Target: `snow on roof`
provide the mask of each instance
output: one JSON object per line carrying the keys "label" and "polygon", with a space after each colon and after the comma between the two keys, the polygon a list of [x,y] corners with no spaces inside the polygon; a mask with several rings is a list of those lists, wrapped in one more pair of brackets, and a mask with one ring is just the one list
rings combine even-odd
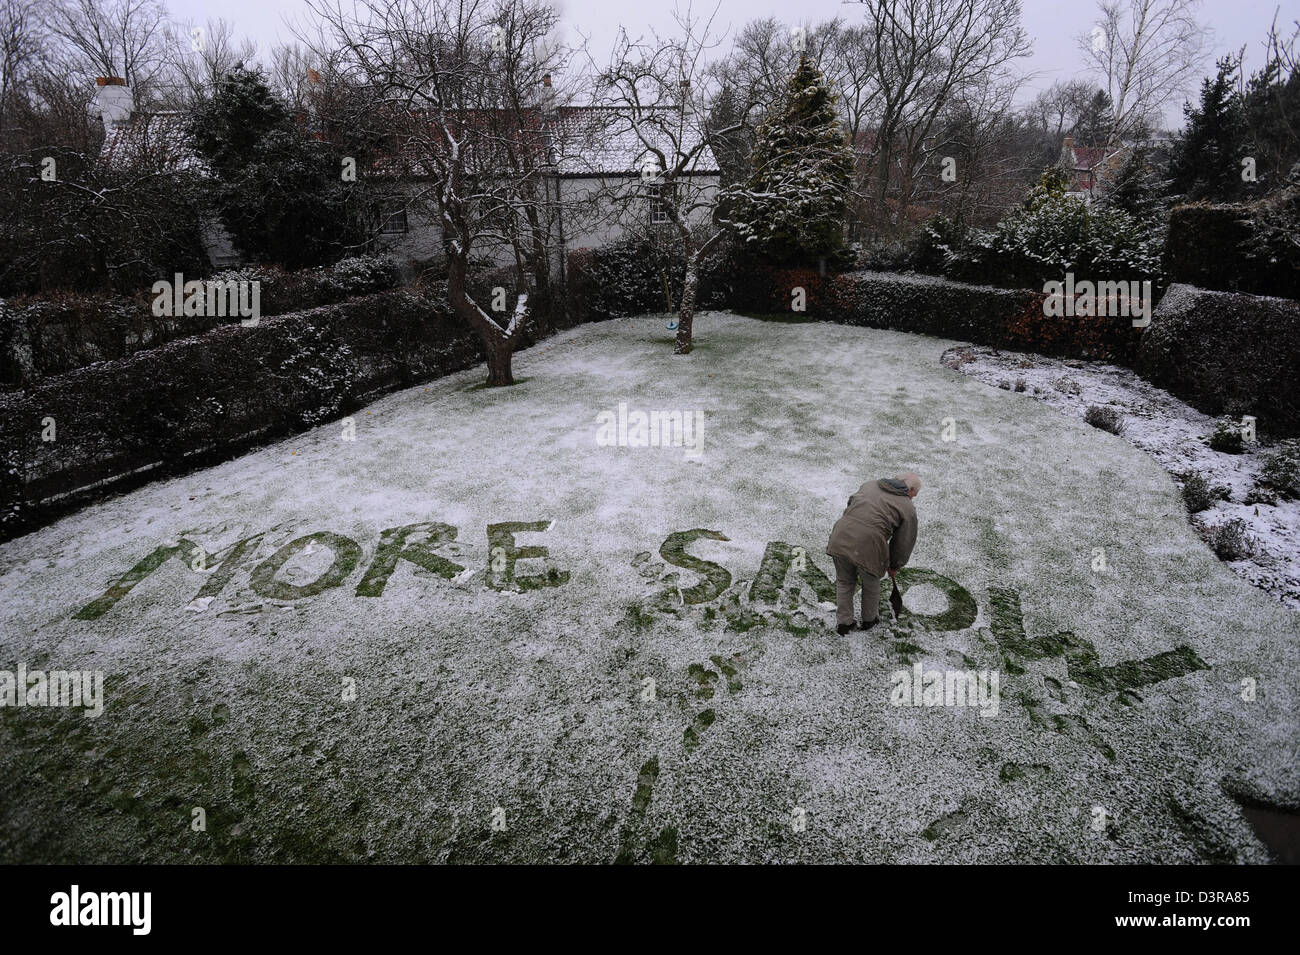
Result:
{"label": "snow on roof", "polygon": [[[638,123],[634,123],[617,108],[596,106],[559,107],[547,123],[557,168],[562,175],[639,174],[646,160],[655,156],[647,144],[662,151],[672,163],[678,151],[687,153],[699,146],[704,134],[698,120],[671,107],[644,110]],[[716,174],[719,167],[710,147],[704,144],[686,171],[693,174]]]}
{"label": "snow on roof", "polygon": [[166,171],[203,171],[203,163],[190,147],[185,132],[185,115],[176,111],[163,111],[154,113],[138,113],[130,122],[110,127],[100,150],[100,161],[113,168],[122,169],[135,166],[145,166]]}

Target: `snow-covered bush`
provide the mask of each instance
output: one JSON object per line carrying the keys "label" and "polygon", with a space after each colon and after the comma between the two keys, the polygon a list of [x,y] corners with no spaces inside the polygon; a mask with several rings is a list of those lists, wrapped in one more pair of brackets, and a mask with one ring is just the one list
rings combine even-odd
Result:
{"label": "snow-covered bush", "polygon": [[[484,360],[479,338],[450,312],[445,297],[419,296],[403,291],[389,291],[244,327],[235,323],[42,381],[20,391],[0,394],[0,433],[13,439],[0,463],[0,490],[8,500],[50,501],[107,477],[156,476],[158,466],[180,470],[196,465],[208,454],[233,452],[253,441],[297,431],[342,413],[379,393],[463,369]],[[16,513],[1,513],[0,537],[40,519],[42,508],[34,503]],[[48,414],[61,424],[57,441],[42,442],[39,421]]]}
{"label": "snow-covered bush", "polygon": [[1085,420],[1089,425],[1116,435],[1120,434],[1123,430],[1124,425],[1122,413],[1119,409],[1111,406],[1104,406],[1090,405],[1085,412]]}
{"label": "snow-covered bush", "polygon": [[1170,213],[1164,265],[1171,281],[1216,290],[1248,292],[1292,298],[1300,297],[1300,246],[1294,239],[1300,232],[1300,184],[1295,184],[1254,202],[1233,204],[1191,203],[1175,207]]}
{"label": "snow-covered bush", "polygon": [[382,291],[396,287],[400,282],[400,272],[391,257],[384,255],[362,255],[343,259],[332,265],[316,270],[320,277],[322,290],[336,296],[335,300]]}
{"label": "snow-covered bush", "polygon": [[1221,524],[1202,529],[1202,536],[1218,557],[1224,561],[1242,560],[1254,553],[1255,541],[1247,531],[1246,521],[1239,519],[1233,519]]}
{"label": "snow-covered bush", "polygon": [[260,282],[260,311],[263,316],[273,316],[336,303],[355,296],[375,293],[397,287],[400,283],[400,274],[394,262],[384,255],[350,257],[320,268],[289,273],[275,266],[255,265],[225,270],[211,277],[215,281]]}
{"label": "snow-covered bush", "polygon": [[1255,415],[1260,432],[1277,436],[1300,436],[1300,357],[1300,303],[1245,294],[1204,290],[1176,284],[1167,291],[1142,337],[1135,360],[1135,369],[1153,383],[1211,415]]}
{"label": "snow-covered bush", "polygon": [[0,300],[0,384],[15,386],[59,374],[97,362],[119,358],[179,337],[200,333],[238,318],[154,316],[147,296],[127,297],[58,292],[36,297]]}
{"label": "snow-covered bush", "polygon": [[1217,500],[1225,498],[1228,493],[1228,488],[1221,486],[1211,486],[1204,476],[1194,471],[1186,471],[1179,475],[1182,485],[1182,496],[1189,513],[1198,513],[1207,509]]}
{"label": "snow-covered bush", "polygon": [[1213,431],[1208,438],[1208,443],[1210,448],[1221,453],[1236,454],[1241,454],[1243,450],[1243,438],[1240,423],[1232,418],[1220,418],[1216,423]]}
{"label": "snow-covered bush", "polygon": [[[569,254],[569,307],[577,321],[589,321],[651,312],[658,313],[672,311],[679,306],[683,289],[685,266],[678,250],[654,234],[639,234],[593,249],[579,249]],[[697,308],[715,308],[730,304],[732,253],[729,244],[723,241],[703,260],[696,300]]]}
{"label": "snow-covered bush", "polygon": [[946,275],[964,280],[1007,287],[1042,288],[1047,281],[1061,281],[1067,272],[1075,274],[1076,280],[1103,281],[1151,280],[1160,285],[1161,246],[1159,236],[1147,224],[1119,209],[1091,206],[1081,199],[1063,195],[1045,195],[1004,217],[990,229],[972,231],[964,244],[947,252]]}
{"label": "snow-covered bush", "polygon": [[1300,439],[1289,439],[1283,441],[1263,454],[1263,465],[1260,476],[1260,483],[1266,487],[1285,497],[1300,498]]}

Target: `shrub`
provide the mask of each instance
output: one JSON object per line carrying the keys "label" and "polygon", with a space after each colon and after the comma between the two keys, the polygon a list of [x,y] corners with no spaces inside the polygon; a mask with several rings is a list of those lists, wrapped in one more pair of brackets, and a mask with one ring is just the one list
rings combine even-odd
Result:
{"label": "shrub", "polygon": [[1208,440],[1210,448],[1221,453],[1241,454],[1243,450],[1243,439],[1240,423],[1230,418],[1223,418],[1216,422],[1215,427]]}
{"label": "shrub", "polygon": [[[121,358],[178,338],[204,333],[219,326],[239,322],[239,316],[154,316],[151,292],[130,297],[55,292],[46,296],[0,301],[0,385],[20,385],[102,361]],[[261,316],[268,317],[336,303],[355,296],[391,289],[400,283],[400,274],[391,260],[382,256],[357,256],[320,269],[293,273],[271,266],[251,266],[219,272],[208,281],[260,281],[259,300]]]}
{"label": "shrub", "polygon": [[1077,279],[1094,281],[1147,280],[1161,286],[1160,238],[1142,221],[1117,208],[1092,207],[1080,199],[1053,193],[1032,197],[1026,207],[1009,214],[988,230],[975,230],[960,248],[948,252],[945,273],[952,278],[1007,287],[1042,288],[1047,281],[1062,281],[1066,272],[1073,272]]}
{"label": "shrub", "polygon": [[1300,185],[1293,185],[1254,202],[1231,204],[1194,203],[1177,206],[1171,211],[1163,265],[1171,281],[1213,290],[1238,291],[1292,298],[1300,297],[1300,247],[1293,239],[1300,230]]}
{"label": "shrub", "polygon": [[1069,395],[1077,396],[1081,395],[1081,387],[1077,381],[1067,376],[1062,376],[1053,383],[1056,390]]}
{"label": "shrub", "polygon": [[1085,421],[1092,426],[1116,435],[1121,434],[1124,426],[1122,413],[1118,408],[1107,406],[1100,406],[1092,405],[1087,408],[1085,414]]}
{"label": "shrub", "polygon": [[260,309],[263,316],[278,315],[336,303],[358,295],[367,295],[397,287],[400,283],[400,272],[392,259],[382,255],[367,255],[347,258],[328,266],[294,272],[286,271],[275,266],[257,265],[226,270],[213,276],[212,281],[260,281]]}
{"label": "shrub", "polygon": [[846,324],[930,334],[994,346],[1005,346],[1007,319],[1022,310],[1033,297],[1033,293],[969,285],[926,276],[862,272],[822,277],[811,271],[803,274],[785,274],[774,298],[787,313],[791,308],[790,286],[798,284],[808,288],[808,314]]}
{"label": "shrub", "polygon": [[1199,473],[1192,471],[1186,471],[1179,475],[1182,485],[1182,495],[1189,513],[1198,513],[1207,509],[1217,500],[1226,496],[1228,492],[1227,488],[1220,486],[1211,487],[1207,479]]}
{"label": "shrub", "polygon": [[[653,312],[675,311],[680,305],[686,268],[674,238],[666,234],[638,234],[599,248],[575,250],[568,255],[570,309],[578,321],[590,321]],[[734,254],[726,241],[715,246],[701,264],[696,300],[696,309],[716,308],[728,304],[734,275]]]}
{"label": "shrub", "polygon": [[1246,559],[1254,553],[1255,541],[1247,532],[1246,522],[1241,519],[1233,519],[1223,524],[1206,528],[1202,532],[1204,539],[1219,558],[1224,561],[1233,561]]}
{"label": "shrub", "polygon": [[[21,506],[0,514],[0,537],[21,531],[58,505],[56,495],[83,500],[96,480],[121,478],[128,483],[158,475],[154,468],[180,471],[200,463],[205,455],[227,454],[254,441],[296,431],[344,412],[382,392],[466,368],[483,359],[478,337],[452,314],[444,298],[392,291],[266,320],[255,326],[227,325],[113,361],[103,362],[43,381],[25,391],[0,394],[0,432],[13,440],[0,464],[0,491]],[[42,442],[34,423],[48,415],[77,427],[60,430],[58,442]]]}
{"label": "shrub", "polygon": [[1135,369],[1147,379],[1211,415],[1255,414],[1261,432],[1291,436],[1300,435],[1300,377],[1294,371],[1300,364],[1300,304],[1280,299],[1198,289],[1183,285],[1173,285],[1162,300],[1143,335],[1135,359]]}
{"label": "shrub", "polygon": [[1292,498],[1300,498],[1300,439],[1288,439],[1263,454],[1263,466],[1260,477],[1260,483],[1282,496]]}

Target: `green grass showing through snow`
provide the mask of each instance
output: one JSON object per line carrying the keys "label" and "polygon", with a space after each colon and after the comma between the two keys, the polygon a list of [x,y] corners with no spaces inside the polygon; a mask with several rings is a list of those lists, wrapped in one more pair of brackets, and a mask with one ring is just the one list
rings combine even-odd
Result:
{"label": "green grass showing through snow", "polygon": [[[343,441],[338,421],[222,465],[102,503],[0,549],[0,667],[100,669],[107,675],[106,712],[0,708],[0,861],[865,861],[1258,862],[1267,858],[1226,788],[1281,807],[1300,804],[1300,619],[1232,575],[1197,540],[1168,475],[1127,442],[938,365],[947,341],[882,331],[702,314],[696,353],[675,358],[660,317],[576,328],[516,357],[517,387],[480,389],[481,368],[387,397],[355,415],[356,441]],[[906,468],[921,473],[920,530],[903,620],[841,639],[815,586],[829,529],[859,484]],[[1001,681],[997,716],[972,708],[891,706],[891,674],[919,663],[926,669],[997,671]],[[690,461],[680,448],[598,447],[597,414],[628,409],[704,412],[703,458]],[[203,571],[172,555],[139,579],[122,580],[151,553],[184,540],[204,551]],[[748,592],[762,568],[803,559],[812,570],[763,575],[758,600]],[[277,549],[308,536],[271,576]]]}

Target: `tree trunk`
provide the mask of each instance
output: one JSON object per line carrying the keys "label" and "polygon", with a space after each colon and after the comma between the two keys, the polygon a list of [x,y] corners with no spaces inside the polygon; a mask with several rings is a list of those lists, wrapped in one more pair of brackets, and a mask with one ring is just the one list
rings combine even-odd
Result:
{"label": "tree trunk", "polygon": [[486,384],[490,387],[514,385],[511,364],[517,336],[506,337],[495,323],[482,312],[469,296],[466,290],[466,278],[467,266],[464,260],[454,256],[449,260],[448,277],[448,294],[452,308],[467,324],[478,332],[487,358],[488,376]]}
{"label": "tree trunk", "polygon": [[487,387],[493,387],[514,385],[512,370],[513,343],[494,339],[485,342],[488,372]]}
{"label": "tree trunk", "polygon": [[692,340],[693,322],[698,282],[698,253],[692,252],[687,262],[680,306],[675,350],[675,354],[680,355],[689,354],[692,348]]}

